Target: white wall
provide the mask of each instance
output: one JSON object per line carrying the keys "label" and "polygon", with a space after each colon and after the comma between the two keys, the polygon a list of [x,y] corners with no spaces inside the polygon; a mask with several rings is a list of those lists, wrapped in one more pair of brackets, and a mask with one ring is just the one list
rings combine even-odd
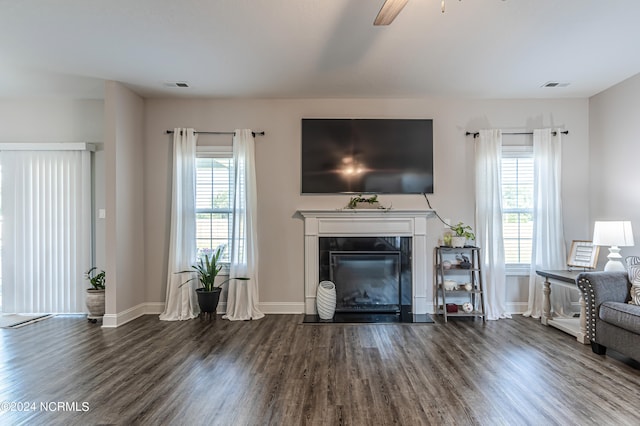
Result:
{"label": "white wall", "polygon": [[107,281],[105,326],[114,326],[130,318],[115,317],[135,308],[145,303],[144,268],[145,261],[144,248],[144,198],[143,175],[144,134],[143,130],[144,114],[144,99],[119,83],[110,81],[105,84],[105,148],[106,240],[106,263]]}
{"label": "white wall", "polygon": [[[630,255],[640,255],[640,168],[638,164],[640,153],[640,135],[636,127],[640,113],[640,73],[591,98],[589,102],[590,117],[589,121],[590,143],[589,174],[590,200],[589,204],[590,212],[589,223],[591,231],[595,220],[631,220],[634,231],[635,247],[623,247],[621,253],[623,257]],[[606,262],[607,249],[603,248],[600,252],[600,264]]]}
{"label": "white wall", "polygon": [[[455,221],[473,223],[475,202],[473,170],[474,139],[464,133],[482,128],[501,128],[505,130],[527,130],[544,127],[563,127],[571,132],[563,141],[563,193],[566,240],[589,239],[588,190],[585,180],[589,156],[588,119],[588,100],[497,100],[493,101],[428,98],[424,99],[273,99],[269,100],[163,99],[146,100],[144,168],[144,231],[146,255],[145,274],[148,302],[161,302],[165,299],[167,251],[168,247],[171,174],[171,137],[164,132],[175,127],[193,127],[199,130],[221,131],[247,128],[266,131],[266,136],[256,138],[260,252],[260,300],[267,311],[286,311],[303,302],[303,224],[296,211],[302,208],[341,208],[348,202],[349,196],[300,196],[300,119],[306,117],[434,118],[435,192],[430,198],[433,207],[443,216]],[[523,311],[527,297],[526,280],[510,279],[507,297],[513,310]],[[425,200],[419,195],[380,196],[381,203],[398,208],[426,208]],[[443,230],[442,225],[432,219],[429,226],[430,245],[434,247]],[[200,135],[199,143],[231,144],[231,137]],[[431,258],[423,260],[431,267]]]}
{"label": "white wall", "polygon": [[0,99],[0,142],[87,142],[102,143],[104,127],[103,122],[103,100],[74,100],[40,99],[24,100]]}

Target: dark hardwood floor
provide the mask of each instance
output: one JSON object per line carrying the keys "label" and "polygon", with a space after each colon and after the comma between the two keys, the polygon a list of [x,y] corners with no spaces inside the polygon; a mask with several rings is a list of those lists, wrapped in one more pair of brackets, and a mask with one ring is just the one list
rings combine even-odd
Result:
{"label": "dark hardwood floor", "polygon": [[637,364],[614,354],[603,357],[593,354],[589,346],[578,344],[574,338],[531,319],[519,317],[484,323],[478,320],[460,319],[432,324],[348,325],[301,325],[302,315],[269,315],[256,322],[207,321],[161,322],[155,315],[142,317],[117,329],[102,329],[79,317],[56,317],[17,329],[0,329],[0,401],[17,403],[12,408],[32,411],[0,412],[0,424],[55,425],[90,425],[107,424],[130,425],[385,425],[389,424],[412,425],[623,425],[640,424],[640,371]]}

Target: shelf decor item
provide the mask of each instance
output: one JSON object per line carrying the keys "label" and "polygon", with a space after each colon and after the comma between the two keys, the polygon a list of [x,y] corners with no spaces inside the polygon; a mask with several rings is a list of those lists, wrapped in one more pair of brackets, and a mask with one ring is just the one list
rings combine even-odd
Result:
{"label": "shelf decor item", "polygon": [[464,247],[467,240],[475,240],[475,235],[472,230],[470,226],[466,225],[462,222],[460,222],[454,226],[450,226],[450,229],[453,231],[454,235],[452,235],[451,244],[452,247]]}
{"label": "shelf decor item", "polygon": [[471,313],[473,310],[473,305],[469,302],[464,302],[462,306],[462,310],[466,313]]}
{"label": "shelf decor item", "polygon": [[319,317],[323,320],[327,320],[332,319],[335,313],[336,303],[336,295],[335,284],[330,281],[321,281],[317,288],[316,301],[316,305]]}
{"label": "shelf decor item", "polygon": [[599,246],[590,241],[578,240],[573,240],[567,262],[567,266],[572,267],[595,269],[598,260],[599,252]]}
{"label": "shelf decor item", "polygon": [[445,290],[449,291],[453,291],[457,289],[458,288],[458,284],[456,281],[452,280],[446,280],[443,282],[443,286]]}
{"label": "shelf decor item", "polygon": [[457,256],[456,254],[456,260],[458,260],[458,267],[462,269],[470,269],[472,265],[470,261],[468,256],[462,254],[458,254]]}

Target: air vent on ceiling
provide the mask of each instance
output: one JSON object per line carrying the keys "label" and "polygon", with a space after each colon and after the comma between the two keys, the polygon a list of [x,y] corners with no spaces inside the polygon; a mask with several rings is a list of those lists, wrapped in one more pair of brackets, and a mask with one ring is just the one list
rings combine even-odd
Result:
{"label": "air vent on ceiling", "polygon": [[189,86],[189,84],[187,82],[183,81],[166,81],[165,84],[165,86],[169,87],[173,87],[188,88]]}
{"label": "air vent on ceiling", "polygon": [[566,87],[571,83],[565,82],[559,82],[553,81],[549,81],[545,83],[540,87],[556,88],[554,87]]}

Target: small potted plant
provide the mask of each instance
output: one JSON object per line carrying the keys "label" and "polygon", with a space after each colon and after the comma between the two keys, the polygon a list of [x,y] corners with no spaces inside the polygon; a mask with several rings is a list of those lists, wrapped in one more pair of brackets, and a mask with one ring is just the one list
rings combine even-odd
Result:
{"label": "small potted plant", "polygon": [[467,240],[475,240],[475,235],[472,230],[470,226],[466,225],[462,222],[455,225],[450,227],[454,234],[451,239],[451,247],[464,247]]}
{"label": "small potted plant", "polygon": [[93,267],[86,272],[85,273],[85,277],[90,283],[92,287],[87,289],[86,302],[86,306],[89,312],[87,317],[88,321],[95,323],[104,316],[105,312],[105,270],[98,272],[96,267]]}
{"label": "small potted plant", "polygon": [[215,313],[217,309],[222,288],[222,285],[234,279],[243,280],[249,280],[249,278],[243,277],[231,277],[216,284],[215,281],[223,266],[220,262],[220,258],[223,252],[223,247],[218,247],[210,258],[208,253],[204,252],[195,265],[192,265],[192,270],[179,272],[177,273],[196,272],[196,276],[182,283],[180,287],[192,281],[197,279],[201,286],[195,289],[197,296],[201,312],[206,313]]}

